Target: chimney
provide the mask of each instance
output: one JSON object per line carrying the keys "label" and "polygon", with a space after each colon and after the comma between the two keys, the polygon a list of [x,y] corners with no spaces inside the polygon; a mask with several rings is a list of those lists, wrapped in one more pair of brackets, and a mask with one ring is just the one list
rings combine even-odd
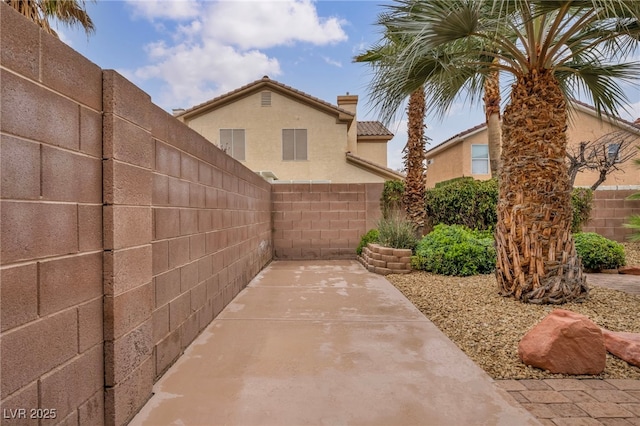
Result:
{"label": "chimney", "polygon": [[347,95],[338,95],[337,100],[338,107],[354,114],[354,119],[348,129],[347,138],[347,144],[346,151],[351,153],[357,156],[357,119],[355,115],[357,109],[358,95],[350,95],[347,91]]}

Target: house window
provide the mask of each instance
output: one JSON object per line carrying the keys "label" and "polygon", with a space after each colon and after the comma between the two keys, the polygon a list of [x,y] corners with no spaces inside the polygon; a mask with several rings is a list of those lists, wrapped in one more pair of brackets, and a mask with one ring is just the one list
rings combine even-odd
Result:
{"label": "house window", "polygon": [[489,158],[488,145],[471,145],[472,163],[472,174],[489,174]]}
{"label": "house window", "polygon": [[245,129],[220,129],[220,148],[238,161],[245,161]]}
{"label": "house window", "polygon": [[620,144],[609,144],[607,148],[607,156],[609,161],[613,163],[614,162],[618,160],[619,160],[619,154]]}
{"label": "house window", "polygon": [[262,107],[271,106],[271,92],[267,91],[263,91],[262,93],[261,91],[261,105]]}
{"label": "house window", "polygon": [[282,142],[283,161],[302,161],[307,160],[307,129],[283,129],[282,134]]}

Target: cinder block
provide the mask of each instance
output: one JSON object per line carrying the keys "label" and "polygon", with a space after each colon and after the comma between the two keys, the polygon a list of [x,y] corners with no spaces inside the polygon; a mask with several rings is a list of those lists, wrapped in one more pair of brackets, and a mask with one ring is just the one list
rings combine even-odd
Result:
{"label": "cinder block", "polygon": [[201,258],[197,261],[198,267],[198,282],[202,282],[209,278],[213,275],[213,255],[209,255]]}
{"label": "cinder block", "polygon": [[173,269],[154,278],[155,286],[155,307],[158,308],[166,304],[180,294],[180,269]]}
{"label": "cinder block", "polygon": [[169,305],[167,304],[153,311],[152,315],[153,329],[153,341],[156,345],[168,334],[169,330]]}
{"label": "cinder block", "polygon": [[103,118],[103,154],[104,158],[111,158],[119,160],[123,162],[139,166],[145,168],[151,168],[153,161],[153,140],[149,132],[115,115],[105,111]]}
{"label": "cinder block", "polygon": [[22,260],[73,253],[77,252],[78,246],[78,226],[77,207],[72,204],[49,204],[2,201],[0,211],[0,263],[5,264]]}
{"label": "cinder block", "polygon": [[67,201],[73,201],[85,203],[102,203],[102,165],[100,159],[77,154],[44,145],[42,149],[42,195],[44,200]]}
{"label": "cinder block", "polygon": [[158,377],[177,359],[181,352],[181,329],[175,331],[168,335],[157,344],[156,349],[156,377]]}
{"label": "cinder block", "polygon": [[180,151],[169,145],[157,140],[155,142],[155,171],[159,173],[179,178],[180,176],[181,160]]}
{"label": "cinder block", "polygon": [[173,206],[180,207],[189,207],[189,182],[175,178],[170,177],[169,180],[168,191],[169,189],[169,204]]}
{"label": "cinder block", "polygon": [[364,202],[348,202],[348,210],[351,211],[362,211],[366,209],[366,203]]}
{"label": "cinder block", "polygon": [[81,204],[77,206],[78,222],[78,241],[79,245],[78,249],[82,252],[102,249],[103,245],[103,232],[102,213],[103,211],[102,204],[90,205]]}
{"label": "cinder block", "polygon": [[181,177],[186,180],[193,182],[197,182],[199,178],[199,169],[198,160],[194,157],[183,152],[181,154]]}
{"label": "cinder block", "polygon": [[152,210],[150,207],[142,206],[104,206],[103,226],[104,230],[104,243],[106,249],[118,249],[147,244],[151,243],[152,233],[152,222],[151,218]]}
{"label": "cinder block", "polygon": [[206,187],[205,190],[205,207],[209,209],[217,208],[218,206],[218,190],[214,188],[210,187]]}
{"label": "cinder block", "polygon": [[180,222],[179,209],[171,208],[153,208],[155,233],[155,240],[176,237],[180,235]]}
{"label": "cinder block", "polygon": [[168,177],[164,175],[153,173],[152,184],[152,204],[155,206],[163,206],[169,204],[169,188]]}
{"label": "cinder block", "polygon": [[64,418],[92,396],[103,388],[103,350],[101,344],[72,360],[61,368],[41,378],[40,383],[40,408],[48,407],[57,408],[57,418]]}
{"label": "cinder block", "polygon": [[200,311],[199,322],[199,327],[200,331],[201,331],[210,324],[213,319],[213,300],[208,298],[203,307]]}
{"label": "cinder block", "polygon": [[112,113],[129,121],[144,129],[151,130],[151,114],[152,106],[150,96],[143,91],[114,70],[103,70],[103,109],[105,113]]}
{"label": "cinder block", "polygon": [[40,52],[40,31],[38,26],[19,13],[9,6],[3,5],[3,9],[0,13],[0,27],[4,30],[0,41],[0,61],[3,66],[27,77],[33,80],[38,80],[39,76]]}
{"label": "cinder block", "polygon": [[41,52],[41,80],[44,85],[96,110],[102,110],[102,69],[84,57],[58,38],[43,34],[41,38],[42,47]]}
{"label": "cinder block", "polygon": [[[39,407],[38,398],[38,383],[36,381],[14,394],[10,397],[0,402],[3,412],[3,424],[8,425],[31,426],[38,423],[36,419],[35,423],[27,414],[26,418],[18,419],[18,418],[8,420],[6,416],[10,416],[10,412],[17,413],[17,409],[35,408]],[[1,4],[0,7],[4,7]]]}
{"label": "cinder block", "polygon": [[102,158],[102,117],[101,110],[96,111],[80,106],[80,151],[91,156],[98,158]]}
{"label": "cinder block", "polygon": [[190,260],[197,260],[201,258],[201,257],[205,255],[205,233],[200,233],[198,234],[194,234],[189,237],[189,244]]}
{"label": "cinder block", "polygon": [[[312,222],[310,221],[305,221],[302,220],[298,221],[292,221],[290,224],[291,228],[290,229],[302,230],[302,231],[310,229],[312,226]],[[285,222],[285,223],[289,224],[286,222]]]}
{"label": "cinder block", "polygon": [[[76,150],[79,148],[79,106],[72,101],[42,87],[5,70],[0,70],[0,96],[2,100],[2,120],[0,120],[0,130],[6,134],[19,135],[23,138]],[[44,121],[42,117],[48,117]]]}
{"label": "cinder block", "polygon": [[189,262],[190,249],[189,248],[189,236],[169,240],[169,268],[173,269],[174,268],[181,266]]}
{"label": "cinder block", "polygon": [[84,352],[88,349],[103,342],[103,299],[101,297],[78,306],[78,349],[80,353]]}
{"label": "cinder block", "polygon": [[102,388],[99,391],[78,407],[78,425],[91,425],[100,426],[104,425],[104,392]]}
{"label": "cinder block", "polygon": [[180,234],[184,236],[193,234],[198,232],[198,211],[195,209],[180,209]]}
{"label": "cinder block", "polygon": [[205,185],[213,185],[213,175],[212,166],[202,161],[198,161],[198,182],[199,182]]}
{"label": "cinder block", "polygon": [[312,223],[321,219],[320,211],[318,210],[316,206],[312,206],[310,210],[311,211],[302,211],[301,214],[301,220],[307,221],[311,221]]}
{"label": "cinder block", "polygon": [[105,391],[105,405],[104,410],[105,424],[109,426],[120,425],[126,424],[142,407],[151,395],[154,376],[154,366],[152,357],[149,357],[127,377],[123,381],[112,387],[107,387]]}
{"label": "cinder block", "polygon": [[39,199],[40,195],[40,144],[17,139],[7,135],[3,135],[0,141],[0,151],[2,154],[0,157],[0,196],[3,198],[22,199]]}
{"label": "cinder block", "polygon": [[152,243],[152,273],[154,276],[159,274],[168,270],[168,240],[158,241]]}
{"label": "cinder block", "polygon": [[110,159],[103,162],[104,178],[104,202],[110,204],[119,204],[148,206],[152,203],[153,185],[153,177],[151,172],[147,169],[127,164],[116,160]]}
{"label": "cinder block", "polygon": [[38,315],[37,264],[33,263],[24,265],[0,270],[0,293],[2,297],[0,299],[0,321],[1,331],[5,331],[36,319]]}
{"label": "cinder block", "polygon": [[195,339],[199,332],[199,323],[198,316],[195,312],[184,321],[181,327],[182,328],[181,335],[181,348],[184,349]]}
{"label": "cinder block", "polygon": [[206,201],[205,186],[197,183],[190,183],[189,188],[189,206],[197,208],[204,208],[206,205]]}
{"label": "cinder block", "polygon": [[65,308],[99,297],[103,294],[103,264],[101,252],[87,254],[41,262],[39,266],[39,309],[40,315],[46,315],[63,310]]}
{"label": "cinder block", "polygon": [[144,361],[150,357],[153,349],[152,336],[152,322],[150,317],[149,319],[130,332],[115,340],[106,340],[104,352],[105,360],[105,386],[114,386],[122,382],[140,366]]}
{"label": "cinder block", "polygon": [[170,302],[169,307],[170,326],[170,330],[173,331],[177,329],[186,319],[189,315],[191,311],[190,304],[190,294],[187,292]]}
{"label": "cinder block", "polygon": [[339,230],[335,230],[331,229],[327,230],[323,229],[322,231],[321,229],[321,239],[328,240],[334,240],[339,238]]}
{"label": "cinder block", "polygon": [[207,299],[207,281],[202,281],[190,290],[191,300],[191,311],[195,312],[201,309],[204,305]]}
{"label": "cinder block", "polygon": [[104,334],[105,340],[115,340],[134,329],[151,317],[154,302],[151,282],[115,296],[104,296]]}
{"label": "cinder block", "polygon": [[200,263],[196,261],[185,265],[180,268],[180,279],[181,283],[180,287],[181,293],[186,292],[198,283],[198,277],[199,269],[198,264]]}
{"label": "cinder block", "polygon": [[78,346],[77,337],[77,315],[76,310],[67,310],[62,313],[35,321],[23,327],[4,333],[0,342],[2,356],[0,360],[2,371],[2,380],[0,384],[0,398],[2,399],[26,385],[76,355]]}
{"label": "cinder block", "polygon": [[104,293],[107,295],[117,295],[150,282],[152,277],[152,246],[148,244],[143,246],[106,252],[104,255]]}

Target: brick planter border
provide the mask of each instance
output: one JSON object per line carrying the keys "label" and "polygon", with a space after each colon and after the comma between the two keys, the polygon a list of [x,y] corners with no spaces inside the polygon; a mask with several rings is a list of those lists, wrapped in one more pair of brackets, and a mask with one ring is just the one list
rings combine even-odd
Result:
{"label": "brick planter border", "polygon": [[363,250],[361,255],[358,259],[368,271],[382,275],[395,274],[406,274],[411,272],[411,259],[412,251],[409,249],[397,249],[386,247],[376,244],[369,243]]}

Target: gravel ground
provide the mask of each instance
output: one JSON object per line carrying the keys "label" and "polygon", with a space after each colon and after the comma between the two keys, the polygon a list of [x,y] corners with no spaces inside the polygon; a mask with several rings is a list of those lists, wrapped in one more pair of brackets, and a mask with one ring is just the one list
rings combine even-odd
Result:
{"label": "gravel ground", "polygon": [[[607,353],[606,371],[596,376],[569,376],[551,373],[524,365],[518,358],[517,349],[520,339],[552,310],[559,308],[570,310],[585,315],[597,324],[610,330],[640,333],[640,297],[600,287],[591,287],[589,299],[582,303],[571,303],[559,306],[525,304],[498,295],[496,281],[494,275],[483,275],[468,277],[453,277],[437,275],[419,271],[404,275],[390,275],[386,277],[441,330],[494,379],[524,379],[561,378],[565,377],[635,379],[640,381],[640,369]],[[627,264],[640,264],[640,244],[625,243]]]}

